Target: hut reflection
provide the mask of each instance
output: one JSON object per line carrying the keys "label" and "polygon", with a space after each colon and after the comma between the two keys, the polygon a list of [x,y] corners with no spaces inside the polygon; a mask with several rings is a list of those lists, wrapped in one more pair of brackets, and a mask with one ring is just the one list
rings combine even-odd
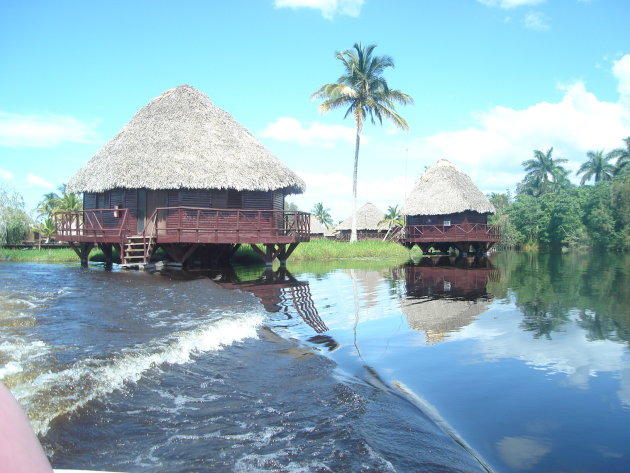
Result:
{"label": "hut reflection", "polygon": [[257,278],[240,278],[232,267],[224,268],[211,276],[214,281],[222,287],[228,289],[238,289],[250,292],[260,299],[265,309],[269,312],[283,312],[288,318],[292,318],[292,314],[298,314],[318,335],[329,330],[319,315],[313,300],[308,281],[298,281],[286,268],[282,266],[276,270],[267,267]]}
{"label": "hut reflection", "polygon": [[430,261],[424,261],[419,265],[409,264],[395,269],[394,278],[405,280],[406,297],[401,301],[401,309],[407,318],[410,328],[423,331],[426,335],[427,343],[431,344],[443,341],[452,333],[457,332],[471,323],[488,308],[492,296],[487,292],[486,287],[489,280],[497,280],[499,272],[485,259],[472,262],[465,259],[455,259],[446,257],[437,265]]}

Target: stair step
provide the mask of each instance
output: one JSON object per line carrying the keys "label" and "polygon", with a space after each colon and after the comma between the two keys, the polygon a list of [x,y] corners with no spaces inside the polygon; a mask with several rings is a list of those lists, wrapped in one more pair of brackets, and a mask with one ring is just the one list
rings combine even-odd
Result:
{"label": "stair step", "polygon": [[136,264],[145,262],[145,247],[147,250],[147,254],[150,254],[154,244],[154,238],[146,238],[141,235],[137,235],[128,237],[124,247],[124,260],[126,264]]}

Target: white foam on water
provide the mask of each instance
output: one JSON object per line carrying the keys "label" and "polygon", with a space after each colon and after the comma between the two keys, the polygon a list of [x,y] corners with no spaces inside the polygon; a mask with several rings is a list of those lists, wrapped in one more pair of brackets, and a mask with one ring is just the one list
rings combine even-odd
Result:
{"label": "white foam on water", "polygon": [[148,370],[157,369],[166,364],[182,364],[190,362],[193,356],[199,353],[218,350],[248,338],[257,338],[257,328],[264,322],[262,313],[249,313],[231,314],[226,317],[199,325],[193,330],[176,332],[165,338],[153,341],[137,347],[127,349],[107,360],[89,358],[77,362],[68,369],[56,372],[42,373],[33,380],[28,387],[22,386],[12,390],[28,414],[35,432],[44,435],[48,430],[52,421],[59,416],[75,412],[92,400],[122,388],[128,383],[136,383]]}
{"label": "white foam on water", "polygon": [[33,371],[40,362],[42,358],[46,356],[51,352],[51,348],[41,340],[31,341],[24,339],[16,339],[0,343],[0,361],[2,364],[0,367],[0,380],[6,380],[11,376],[20,373]]}
{"label": "white foam on water", "polygon": [[0,380],[11,375],[19,373],[23,370],[23,366],[15,361],[10,361],[0,368]]}

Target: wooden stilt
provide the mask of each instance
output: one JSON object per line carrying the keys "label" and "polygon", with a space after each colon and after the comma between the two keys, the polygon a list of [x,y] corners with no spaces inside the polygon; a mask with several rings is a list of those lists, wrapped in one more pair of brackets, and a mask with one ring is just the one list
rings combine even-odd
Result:
{"label": "wooden stilt", "polygon": [[109,243],[99,243],[98,245],[105,257],[105,263],[106,267],[112,268],[111,267],[113,263],[113,244]]}
{"label": "wooden stilt", "polygon": [[91,251],[95,244],[91,242],[78,242],[80,243],[72,242],[68,242],[70,246],[75,252],[79,258],[81,263],[81,267],[87,267],[88,263],[89,255]]}
{"label": "wooden stilt", "polygon": [[255,252],[264,260],[265,258],[265,252],[255,244],[250,244],[250,245]]}
{"label": "wooden stilt", "polygon": [[186,261],[197,249],[201,245],[197,244],[192,244],[188,245],[163,245],[164,250],[166,251],[170,258],[174,260],[175,262],[183,265]]}
{"label": "wooden stilt", "polygon": [[274,259],[276,254],[275,245],[271,244],[267,244],[268,245],[265,245],[266,249],[265,256],[265,264],[268,266],[272,266],[273,262],[273,258]]}

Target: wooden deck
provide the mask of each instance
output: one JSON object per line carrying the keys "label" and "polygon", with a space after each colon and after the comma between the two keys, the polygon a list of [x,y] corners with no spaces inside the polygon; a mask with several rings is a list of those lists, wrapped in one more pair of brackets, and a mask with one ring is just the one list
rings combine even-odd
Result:
{"label": "wooden deck", "polygon": [[495,243],[501,240],[500,227],[491,225],[474,223],[472,224],[464,223],[466,224],[440,225],[405,225],[399,235],[399,240],[403,243],[464,243],[468,242],[487,243]]}
{"label": "wooden deck", "polygon": [[[168,243],[221,244],[288,244],[310,241],[310,214],[304,212],[294,211],[227,209],[214,209],[190,207],[165,207],[157,209],[147,221],[142,235],[147,238],[152,238],[157,244]],[[54,216],[57,241],[123,244],[128,237],[139,234],[135,225],[128,225],[128,209],[95,209],[72,212],[57,212]]]}

